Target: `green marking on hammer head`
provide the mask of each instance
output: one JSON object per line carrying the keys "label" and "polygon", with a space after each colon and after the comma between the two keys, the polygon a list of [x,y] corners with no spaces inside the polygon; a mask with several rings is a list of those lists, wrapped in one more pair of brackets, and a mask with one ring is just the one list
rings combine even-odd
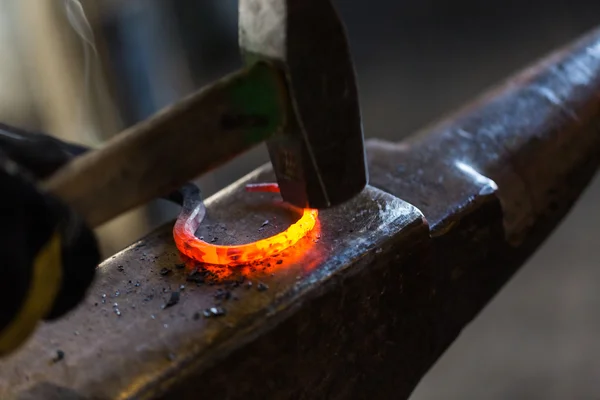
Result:
{"label": "green marking on hammer head", "polygon": [[237,81],[229,90],[229,95],[233,110],[238,114],[234,116],[236,123],[244,127],[244,140],[249,143],[260,143],[275,134],[283,125],[285,121],[285,88],[282,79],[275,70],[265,63],[257,63],[250,67],[245,78]]}

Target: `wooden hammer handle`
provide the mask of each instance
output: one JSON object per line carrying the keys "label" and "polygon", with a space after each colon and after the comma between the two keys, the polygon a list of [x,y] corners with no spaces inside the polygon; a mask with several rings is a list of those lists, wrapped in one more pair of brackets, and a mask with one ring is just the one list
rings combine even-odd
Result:
{"label": "wooden hammer handle", "polygon": [[75,159],[43,183],[43,187],[73,207],[86,221],[90,227],[96,227],[121,214],[154,198],[166,194],[192,179],[215,168],[266,139],[283,126],[286,96],[283,81],[275,70],[263,63],[250,68],[236,72],[205,88],[174,105],[163,110],[151,118],[126,130],[111,140],[100,150],[92,151]]}

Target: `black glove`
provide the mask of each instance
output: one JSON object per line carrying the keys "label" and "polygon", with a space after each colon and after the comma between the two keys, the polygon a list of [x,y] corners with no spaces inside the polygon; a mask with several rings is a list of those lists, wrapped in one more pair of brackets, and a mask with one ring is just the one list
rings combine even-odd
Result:
{"label": "black glove", "polygon": [[[58,199],[40,191],[36,185],[36,180],[49,175],[73,156],[73,151],[61,142],[44,135],[22,137],[23,133],[9,128],[8,136],[5,125],[0,127],[0,159],[0,262],[0,355],[10,352],[24,342],[33,331],[38,321],[58,318],[74,308],[83,298],[92,281],[100,256],[94,234],[72,210]],[[15,163],[12,159],[17,159],[29,169]]]}
{"label": "black glove", "polygon": [[40,133],[27,131],[0,123],[0,149],[7,157],[32,174],[38,180],[47,178],[73,158],[82,154],[89,150],[82,146],[64,142],[53,137]]}

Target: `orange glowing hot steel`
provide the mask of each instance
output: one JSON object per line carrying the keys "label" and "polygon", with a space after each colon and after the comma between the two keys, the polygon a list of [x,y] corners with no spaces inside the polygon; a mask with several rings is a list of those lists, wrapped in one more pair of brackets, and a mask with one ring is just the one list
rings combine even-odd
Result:
{"label": "orange glowing hot steel", "polygon": [[[313,229],[317,221],[318,211],[311,209],[304,209],[301,218],[284,231],[276,235],[247,244],[235,245],[213,245],[197,238],[195,234],[203,219],[206,211],[202,202],[199,198],[188,205],[184,200],[182,211],[174,227],[173,233],[176,245],[180,252],[197,261],[208,264],[234,266],[258,262],[273,256],[294,245],[302,238]],[[246,185],[246,190],[252,192],[266,192],[279,193],[279,186],[275,183]]]}

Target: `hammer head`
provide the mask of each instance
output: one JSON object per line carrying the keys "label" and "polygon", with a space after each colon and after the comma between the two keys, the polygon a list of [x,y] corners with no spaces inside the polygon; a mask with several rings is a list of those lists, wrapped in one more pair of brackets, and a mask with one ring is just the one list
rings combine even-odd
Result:
{"label": "hammer head", "polygon": [[326,208],[342,203],[358,194],[367,185],[367,172],[361,116],[354,68],[344,27],[330,0],[239,0],[239,39],[242,52],[247,63],[266,61],[277,66],[285,76],[289,95],[289,116],[284,131],[267,142],[270,156],[284,200],[299,207]]}

